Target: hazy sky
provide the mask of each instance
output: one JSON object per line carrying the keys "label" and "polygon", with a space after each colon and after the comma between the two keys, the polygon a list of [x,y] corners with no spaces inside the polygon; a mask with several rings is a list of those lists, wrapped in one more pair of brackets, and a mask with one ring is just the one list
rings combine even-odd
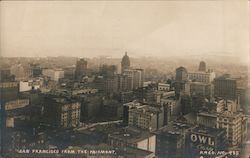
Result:
{"label": "hazy sky", "polygon": [[187,0],[185,1],[178,0],[174,1],[144,1],[130,2],[120,1],[116,2],[112,1],[96,1],[92,2],[82,1],[0,1],[0,19],[1,55],[6,56],[60,56],[58,55],[68,56],[91,57],[103,55],[115,57],[121,57],[126,50],[131,56],[138,56],[149,55],[160,56],[198,54],[210,55],[219,54],[234,55],[241,56],[243,60],[248,60],[249,30],[249,5],[247,0],[227,0],[223,1]]}

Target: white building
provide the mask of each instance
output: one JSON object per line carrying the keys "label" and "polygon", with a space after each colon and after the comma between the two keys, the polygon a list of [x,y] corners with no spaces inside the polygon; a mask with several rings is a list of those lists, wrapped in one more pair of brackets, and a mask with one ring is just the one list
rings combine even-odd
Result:
{"label": "white building", "polygon": [[20,87],[19,91],[22,92],[29,91],[33,89],[34,90],[40,89],[41,85],[42,87],[43,82],[42,78],[37,78],[39,79],[33,79],[22,81],[19,82]]}
{"label": "white building", "polygon": [[131,79],[130,83],[129,81],[128,83],[131,87],[131,89],[136,89],[140,88],[144,86],[144,70],[142,69],[125,69],[123,73],[123,75],[129,76],[127,77]]}
{"label": "white building", "polygon": [[29,105],[29,99],[16,99],[18,100],[9,101],[5,103],[5,109],[6,111],[16,109],[25,107]]}
{"label": "white building", "polygon": [[143,82],[143,87],[147,87],[153,83],[152,81],[145,81],[147,82]]}
{"label": "white building", "polygon": [[221,100],[217,102],[216,111],[220,113],[225,111],[236,112],[239,110],[239,106],[236,101],[230,100]]}
{"label": "white building", "polygon": [[243,142],[246,138],[247,129],[246,126],[246,120],[241,113],[234,113],[229,111],[225,111],[225,112],[218,114],[217,115],[217,128],[222,128],[226,129],[226,135],[230,144],[233,145],[237,145],[243,143]]}
{"label": "white building", "polygon": [[210,83],[214,80],[216,76],[215,72],[211,71],[207,71],[209,72],[192,72],[188,73],[188,75],[189,79],[193,81],[206,83]]}
{"label": "white building", "polygon": [[171,91],[167,92],[164,92],[162,95],[162,97],[168,98],[169,97],[175,97],[175,91]]}
{"label": "white building", "polygon": [[72,91],[72,95],[86,94],[93,94],[98,92],[98,89],[89,88],[85,88],[83,89],[77,89]]}
{"label": "white building", "polygon": [[148,105],[144,105],[139,107],[129,109],[128,120],[128,125],[132,127],[136,127],[147,130],[152,131],[153,131],[157,130],[163,126],[164,116],[163,110],[162,108],[154,107]]}
{"label": "white building", "polygon": [[170,85],[168,84],[162,83],[158,83],[158,90],[161,91],[169,91],[170,89]]}
{"label": "white building", "polygon": [[48,77],[52,80],[55,81],[59,81],[59,79],[64,78],[64,71],[61,69],[44,69],[42,72],[43,75]]}

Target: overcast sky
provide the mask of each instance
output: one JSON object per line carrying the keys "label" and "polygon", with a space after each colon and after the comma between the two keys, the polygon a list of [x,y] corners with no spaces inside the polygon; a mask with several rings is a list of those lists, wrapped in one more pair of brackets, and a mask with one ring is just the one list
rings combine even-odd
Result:
{"label": "overcast sky", "polygon": [[174,1],[144,1],[130,2],[120,1],[116,2],[112,1],[96,1],[92,2],[82,1],[0,1],[0,18],[1,56],[67,56],[90,57],[103,55],[115,57],[121,57],[126,50],[130,56],[138,56],[151,55],[158,56],[181,55],[193,54],[210,55],[218,54],[225,55],[233,55],[242,56],[243,60],[248,60],[249,30],[249,15],[248,10],[249,5],[247,0],[229,0],[221,1],[189,0],[183,1],[178,0]]}

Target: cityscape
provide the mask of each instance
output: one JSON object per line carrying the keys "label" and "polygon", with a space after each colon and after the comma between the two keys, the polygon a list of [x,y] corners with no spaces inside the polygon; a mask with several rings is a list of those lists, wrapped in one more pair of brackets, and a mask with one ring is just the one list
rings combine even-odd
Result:
{"label": "cityscape", "polygon": [[[231,76],[228,69],[226,74],[217,75],[215,70],[211,69],[205,61],[194,63],[197,69],[191,72],[183,66],[176,67],[174,72],[165,74],[151,68],[134,67],[127,52],[125,52],[118,65],[107,64],[113,59],[102,57],[101,62],[108,61],[108,62],[89,65],[92,59],[84,58],[76,58],[74,63],[71,58],[65,57],[43,58],[1,58],[1,127],[1,153],[6,157],[120,157],[156,157],[163,158],[226,157],[230,158],[245,157],[249,149],[249,123],[248,118],[250,113],[248,96],[248,88],[247,71]],[[55,62],[44,62],[51,59]],[[216,67],[219,70],[224,69]]]}
{"label": "cityscape", "polygon": [[250,130],[249,29],[249,0],[221,0],[217,1],[209,0],[143,0],[123,1],[103,0],[91,1],[87,0],[23,1],[14,1],[2,0],[0,6],[0,158],[250,158]]}

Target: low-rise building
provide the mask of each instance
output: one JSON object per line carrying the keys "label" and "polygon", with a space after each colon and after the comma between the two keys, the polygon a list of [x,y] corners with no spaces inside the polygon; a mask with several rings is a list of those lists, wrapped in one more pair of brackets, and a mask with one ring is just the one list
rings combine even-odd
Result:
{"label": "low-rise building", "polygon": [[162,83],[158,83],[158,90],[161,91],[169,91],[170,89],[170,84]]}
{"label": "low-rise building", "polygon": [[6,111],[16,109],[25,107],[29,105],[29,99],[17,99],[15,100],[9,101],[5,103],[5,109]]}
{"label": "low-rise building", "polygon": [[24,80],[19,82],[20,88],[19,87],[19,92],[23,92],[32,90],[36,90],[40,88],[43,84],[43,82],[42,78],[37,78],[35,79],[25,80],[24,82]]}
{"label": "low-rise building", "polygon": [[11,128],[21,128],[31,125],[39,120],[36,119],[40,116],[41,112],[41,108],[37,106],[30,105],[28,100],[24,99],[19,99],[21,100],[10,101],[12,102],[7,102],[7,109],[9,110],[6,110],[6,127]]}
{"label": "low-rise building", "polygon": [[226,137],[226,133],[224,129],[209,128],[201,127],[195,127],[189,131],[186,138],[187,146],[187,153],[191,153],[190,154],[191,157],[195,157],[199,156],[199,152],[202,151],[215,151],[213,152],[224,150],[227,146],[228,145]]}
{"label": "low-rise building", "polygon": [[188,132],[192,127],[191,125],[177,122],[171,122],[166,126],[165,126],[160,130],[156,132],[156,137],[157,141],[156,146],[156,155],[159,157],[186,157],[184,151],[185,153],[186,136]]}
{"label": "low-rise building", "polygon": [[72,90],[72,93],[71,91],[72,96],[76,95],[87,94],[94,94],[98,92],[98,90],[97,89],[89,88],[82,88],[80,89],[76,89]]}
{"label": "low-rise building", "polygon": [[125,128],[121,131],[112,133],[113,134],[109,134],[108,139],[110,145],[114,147],[120,148],[124,148],[129,147],[136,148],[148,151],[155,153],[156,143],[156,136],[146,131],[143,131],[139,129],[128,127],[130,128]]}
{"label": "low-rise building", "polygon": [[217,127],[217,114],[215,113],[204,112],[201,112],[197,113],[197,122],[198,124],[206,127],[215,128]]}

